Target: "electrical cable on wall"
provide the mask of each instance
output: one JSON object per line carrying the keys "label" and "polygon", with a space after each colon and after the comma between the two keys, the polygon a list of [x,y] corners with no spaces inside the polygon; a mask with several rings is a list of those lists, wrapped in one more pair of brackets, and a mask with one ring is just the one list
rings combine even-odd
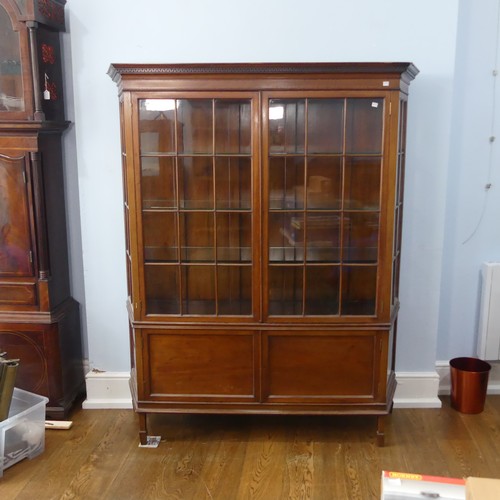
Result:
{"label": "electrical cable on wall", "polygon": [[498,63],[500,35],[500,0],[498,1],[497,15],[496,38],[494,62],[494,68],[492,72],[493,81],[492,90],[492,107],[491,124],[490,128],[491,132],[489,139],[489,145],[488,166],[485,187],[484,185],[485,192],[480,216],[475,228],[472,232],[462,243],[464,245],[471,240],[480,228],[486,210],[488,194],[492,186],[491,179],[493,160],[493,145],[496,139],[494,134],[495,130],[496,106],[496,93],[498,70],[497,71]]}

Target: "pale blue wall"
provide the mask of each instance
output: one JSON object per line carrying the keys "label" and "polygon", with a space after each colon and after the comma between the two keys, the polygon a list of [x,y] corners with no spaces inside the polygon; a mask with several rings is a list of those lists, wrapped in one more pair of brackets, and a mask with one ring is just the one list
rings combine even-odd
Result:
{"label": "pale blue wall", "polygon": [[74,86],[68,102],[70,117],[76,124],[65,141],[69,185],[79,193],[69,199],[72,234],[73,290],[84,307],[90,366],[110,371],[129,370],[128,330],[125,306],[125,279],[118,107],[116,86],[105,73],[112,62],[162,62],[343,61],[413,61],[422,72],[411,85],[405,219],[401,292],[402,303],[398,344],[398,371],[428,371],[434,369],[440,312],[441,283],[446,217],[446,201],[450,148],[452,111],[458,7],[459,0],[350,0],[254,0],[245,2],[232,0],[146,0],[72,0],[67,3],[69,36],[65,37],[65,59],[71,71],[67,81]]}
{"label": "pale blue wall", "polygon": [[[456,356],[475,355],[480,283],[480,269],[482,261],[500,261],[500,135],[500,76],[493,76],[493,70],[500,71],[498,36],[500,2],[496,0],[484,0],[477,2],[470,0],[461,0],[458,28],[456,75],[454,86],[450,156],[446,195],[445,242],[443,257],[443,271],[437,357],[443,361]],[[486,192],[485,185],[492,183],[491,189]],[[490,137],[496,137],[496,141],[490,143]]]}

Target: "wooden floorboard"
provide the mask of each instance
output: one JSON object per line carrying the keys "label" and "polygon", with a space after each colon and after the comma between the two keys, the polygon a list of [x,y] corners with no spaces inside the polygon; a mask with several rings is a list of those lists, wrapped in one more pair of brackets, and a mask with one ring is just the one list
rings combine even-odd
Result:
{"label": "wooden floorboard", "polygon": [[500,396],[488,396],[484,412],[478,415],[464,415],[450,408],[449,399],[444,397],[442,409],[396,409],[386,422],[386,447],[378,448],[375,442],[376,420],[370,417],[337,417],[238,415],[155,415],[148,417],[150,433],[163,436],[157,449],[139,448],[137,417],[132,410],[76,410],[71,416],[73,427],[68,431],[46,430],[45,451],[39,457],[21,462],[5,470],[0,483],[0,499],[19,500],[46,499],[160,499],[183,500],[195,499],[244,500],[309,499],[366,500],[379,498],[381,470],[389,470],[456,477],[474,476],[500,478]]}

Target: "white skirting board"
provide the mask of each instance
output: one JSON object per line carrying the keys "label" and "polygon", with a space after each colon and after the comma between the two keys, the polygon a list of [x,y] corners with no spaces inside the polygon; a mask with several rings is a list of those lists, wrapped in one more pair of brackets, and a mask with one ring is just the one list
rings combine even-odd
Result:
{"label": "white skirting board", "polygon": [[[132,408],[131,395],[129,385],[129,372],[112,372],[90,371],[86,376],[87,398],[83,405],[83,409],[123,409]],[[440,380],[440,373],[436,372],[398,372],[396,376],[398,383],[394,400],[394,408],[441,408],[441,402],[438,396],[441,387]]]}
{"label": "white skirting board", "polygon": [[[438,395],[449,395],[451,387],[449,361],[437,361],[435,372],[396,372],[397,386],[394,402],[394,408],[441,408],[441,402]],[[129,372],[112,372],[90,371],[86,376],[87,398],[83,404],[83,409],[125,409],[132,408],[131,395],[129,385]],[[492,363],[492,369],[489,377],[488,394],[500,394],[500,362]]]}
{"label": "white skirting board", "polygon": [[[439,390],[438,395],[449,395],[451,390],[450,366],[448,361],[436,361],[436,370],[439,375],[440,381]],[[491,364],[492,368],[489,374],[487,394],[494,395],[500,395],[500,362],[496,361],[487,361]]]}
{"label": "white skirting board", "polygon": [[437,372],[397,372],[396,375],[397,384],[396,391],[394,398],[394,408],[441,408],[441,401],[438,397],[438,391],[440,379]]}
{"label": "white skirting board", "polygon": [[127,409],[132,408],[132,402],[129,384],[130,374],[125,372],[89,371],[86,376],[86,386],[87,396],[82,405],[83,409]]}

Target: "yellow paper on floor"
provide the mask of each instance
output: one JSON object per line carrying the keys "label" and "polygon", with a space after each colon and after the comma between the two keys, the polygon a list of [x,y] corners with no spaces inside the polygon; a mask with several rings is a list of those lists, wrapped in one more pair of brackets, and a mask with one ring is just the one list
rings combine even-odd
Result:
{"label": "yellow paper on floor", "polygon": [[381,500],[425,499],[436,498],[444,500],[465,500],[465,480],[460,478],[441,477],[410,473],[390,471],[382,471]]}

